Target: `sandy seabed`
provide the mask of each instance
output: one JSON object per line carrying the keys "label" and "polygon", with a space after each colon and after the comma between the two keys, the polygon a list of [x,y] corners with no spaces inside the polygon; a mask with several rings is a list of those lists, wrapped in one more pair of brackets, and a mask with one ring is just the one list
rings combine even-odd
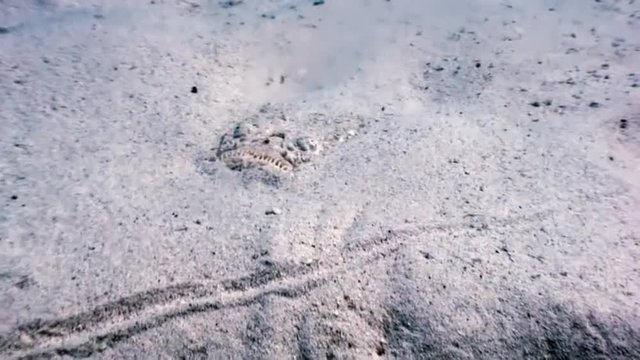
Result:
{"label": "sandy seabed", "polygon": [[268,1],[0,0],[0,358],[214,359],[639,359],[640,351],[640,3],[633,0],[450,0],[272,0]]}

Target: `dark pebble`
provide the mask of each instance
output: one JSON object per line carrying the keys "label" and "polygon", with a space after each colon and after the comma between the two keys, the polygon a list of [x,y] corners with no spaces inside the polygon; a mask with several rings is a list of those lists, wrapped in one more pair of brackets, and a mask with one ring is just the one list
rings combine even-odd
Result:
{"label": "dark pebble", "polygon": [[29,287],[34,283],[32,279],[31,279],[27,276],[22,276],[20,280],[15,283],[14,282],[14,286],[20,289],[24,289]]}
{"label": "dark pebble", "polygon": [[18,198],[18,196],[17,195],[13,195],[9,198],[12,200],[17,200]]}
{"label": "dark pebble", "polygon": [[597,102],[591,102],[589,105],[589,107],[594,108],[599,108],[600,106],[601,105]]}
{"label": "dark pebble", "polygon": [[627,126],[627,121],[626,119],[622,119],[621,118],[619,127],[622,129],[626,129],[628,125]]}
{"label": "dark pebble", "polygon": [[193,86],[191,89],[191,93],[195,94],[198,93],[198,90],[196,86]]}
{"label": "dark pebble", "polygon": [[239,5],[243,3],[243,0],[229,0],[227,1],[222,1],[219,5],[223,8],[230,8]]}
{"label": "dark pebble", "polygon": [[313,5],[313,6],[317,6],[322,5],[326,2],[323,0],[314,0]]}
{"label": "dark pebble", "polygon": [[540,107],[540,103],[537,101],[530,103],[531,106],[536,107]]}

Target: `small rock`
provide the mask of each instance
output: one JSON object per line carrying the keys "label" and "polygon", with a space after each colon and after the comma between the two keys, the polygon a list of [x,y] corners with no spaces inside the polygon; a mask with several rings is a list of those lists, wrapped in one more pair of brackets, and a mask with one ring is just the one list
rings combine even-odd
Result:
{"label": "small rock", "polygon": [[622,129],[628,128],[627,127],[627,120],[625,119],[620,119],[620,123],[619,127]]}
{"label": "small rock", "polygon": [[190,92],[194,94],[198,93],[198,90],[196,86],[192,86],[191,90]]}
{"label": "small rock", "polygon": [[222,1],[220,2],[220,6],[223,8],[230,8],[239,5],[243,3],[243,0],[228,0],[226,1]]}
{"label": "small rock", "polygon": [[275,207],[270,209],[265,212],[266,215],[279,215],[283,212],[278,208]]}
{"label": "small rock", "polygon": [[25,345],[29,345],[33,343],[34,341],[33,337],[25,333],[21,333],[19,337],[21,343]]}
{"label": "small rock", "polygon": [[34,282],[30,277],[25,275],[26,276],[22,276],[17,282],[13,284],[16,288],[23,289],[27,288],[34,284]]}

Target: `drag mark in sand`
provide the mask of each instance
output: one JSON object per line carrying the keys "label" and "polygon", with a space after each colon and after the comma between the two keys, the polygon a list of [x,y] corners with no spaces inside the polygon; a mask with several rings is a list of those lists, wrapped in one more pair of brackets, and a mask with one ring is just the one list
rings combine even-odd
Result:
{"label": "drag mark in sand", "polygon": [[[471,237],[478,232],[466,223],[418,226],[394,231],[390,230],[381,235],[344,248],[345,256],[339,257],[332,263],[325,263],[322,267],[317,263],[298,265],[279,264],[269,260],[263,262],[263,269],[243,277],[216,282],[190,282],[137,293],[99,306],[89,311],[57,319],[47,320],[38,320],[20,325],[0,339],[0,354],[26,359],[65,355],[75,357],[87,357],[104,351],[127,339],[176,319],[188,317],[196,314],[240,307],[246,307],[272,296],[288,298],[302,297],[326,283],[330,278],[368,266],[399,250],[404,244],[423,240],[423,236],[464,234]],[[527,224],[534,224],[549,216],[548,212],[522,217],[491,220],[491,229],[526,227]]]}

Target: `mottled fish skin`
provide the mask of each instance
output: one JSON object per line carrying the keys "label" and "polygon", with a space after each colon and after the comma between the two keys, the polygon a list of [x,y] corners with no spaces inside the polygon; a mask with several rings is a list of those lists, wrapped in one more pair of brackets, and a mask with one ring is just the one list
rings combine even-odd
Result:
{"label": "mottled fish skin", "polygon": [[[220,136],[217,147],[212,149],[215,153],[215,159],[219,160],[232,170],[241,171],[251,168],[258,168],[277,177],[285,173],[290,173],[303,164],[310,162],[313,158],[331,146],[350,138],[356,134],[357,128],[362,127],[364,119],[356,116],[342,117],[336,114],[335,118],[321,113],[313,113],[303,117],[297,121],[306,122],[302,132],[288,130],[290,117],[286,115],[286,105],[277,106],[271,105],[265,105],[258,113],[248,117],[233,125],[231,129]],[[332,129],[331,125],[339,127]]]}

